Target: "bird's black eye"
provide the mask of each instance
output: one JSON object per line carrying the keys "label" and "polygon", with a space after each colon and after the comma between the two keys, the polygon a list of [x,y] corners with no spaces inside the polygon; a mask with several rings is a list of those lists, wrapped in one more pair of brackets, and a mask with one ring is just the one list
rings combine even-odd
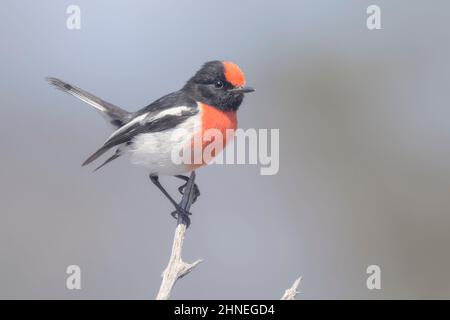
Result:
{"label": "bird's black eye", "polygon": [[217,80],[214,84],[215,87],[218,88],[222,88],[224,85],[222,81],[221,80]]}

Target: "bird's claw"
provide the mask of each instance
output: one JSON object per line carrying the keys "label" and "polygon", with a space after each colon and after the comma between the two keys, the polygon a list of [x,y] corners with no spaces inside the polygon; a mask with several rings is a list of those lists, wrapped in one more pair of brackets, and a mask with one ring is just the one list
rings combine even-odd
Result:
{"label": "bird's claw", "polygon": [[[198,187],[197,184],[194,184],[193,190],[193,194],[192,203],[196,203],[195,202],[200,195],[200,192]],[[178,190],[181,195],[184,195],[184,191],[187,185],[187,181],[186,183],[179,187]]]}
{"label": "bird's claw", "polygon": [[181,208],[177,208],[177,210],[171,213],[171,215],[174,219],[178,220],[180,218],[182,223],[186,225],[186,227],[189,227],[191,222],[190,221],[189,215],[191,215],[193,214]]}

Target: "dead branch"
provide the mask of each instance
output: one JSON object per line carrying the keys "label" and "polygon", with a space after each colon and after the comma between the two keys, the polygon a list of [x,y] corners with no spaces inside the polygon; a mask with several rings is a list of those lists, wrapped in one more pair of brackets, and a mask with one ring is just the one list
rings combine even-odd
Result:
{"label": "dead branch", "polygon": [[287,289],[281,299],[282,300],[295,300],[296,294],[300,292],[297,291],[300,284],[302,277],[299,277],[299,278],[295,280],[291,288]]}
{"label": "dead branch", "polygon": [[[182,219],[180,214],[178,214],[177,226],[175,232],[170,259],[166,268],[162,274],[162,282],[158,293],[155,300],[168,300],[170,297],[172,289],[178,279],[179,279],[191,272],[202,260],[200,259],[191,264],[187,263],[182,260],[182,251],[185,234],[187,227],[186,222]],[[180,206],[187,211],[189,211],[193,200],[193,193],[195,178],[195,174],[194,170],[191,174],[184,191],[183,197],[181,201]]]}

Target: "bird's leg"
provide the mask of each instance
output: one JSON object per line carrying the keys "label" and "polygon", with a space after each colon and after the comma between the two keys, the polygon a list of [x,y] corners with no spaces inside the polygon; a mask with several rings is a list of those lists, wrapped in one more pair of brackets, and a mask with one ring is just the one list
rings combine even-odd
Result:
{"label": "bird's leg", "polygon": [[[183,210],[189,211],[190,208],[193,202],[193,201],[195,194],[194,190],[195,182],[195,171],[192,171],[186,185],[184,189],[184,193],[181,201],[179,205]],[[185,224],[187,229],[190,225],[190,221],[189,217],[184,215],[178,214],[177,217],[177,223],[180,224]]]}
{"label": "bird's leg", "polygon": [[150,179],[154,185],[158,187],[158,188],[174,206],[176,210],[176,211],[171,213],[171,214],[175,219],[179,219],[181,216],[184,221],[185,221],[186,225],[190,225],[190,220],[188,216],[192,214],[188,211],[189,209],[182,208],[180,205],[175,202],[175,201],[169,194],[161,184],[159,181],[159,179],[158,175],[152,174],[149,175]]}
{"label": "bird's leg", "polygon": [[[186,176],[182,175],[176,175],[174,176],[186,182],[181,186],[178,189],[179,193],[183,195],[187,185],[190,178]],[[193,193],[194,191],[192,203],[196,203],[195,202],[200,195],[200,192],[198,186],[194,182]]]}

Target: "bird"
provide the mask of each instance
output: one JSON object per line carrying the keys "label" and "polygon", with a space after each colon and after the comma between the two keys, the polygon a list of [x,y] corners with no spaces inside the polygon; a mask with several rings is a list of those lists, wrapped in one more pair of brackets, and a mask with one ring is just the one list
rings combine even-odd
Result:
{"label": "bird", "polygon": [[[237,112],[246,94],[256,90],[246,85],[246,80],[243,72],[238,65],[230,61],[215,60],[204,63],[201,67],[185,84],[181,89],[163,96],[135,112],[127,111],[92,94],[76,86],[54,77],[46,77],[47,81],[54,87],[79,99],[95,108],[112,127],[114,131],[101,147],[86,159],[81,166],[85,166],[93,162],[110,150],[114,150],[112,155],[94,169],[96,171],[124,154],[128,153],[132,163],[145,166],[148,170],[150,180],[165,196],[174,206],[176,211],[171,214],[176,218],[179,214],[189,223],[188,212],[180,207],[159,181],[159,175],[168,175],[181,179],[186,182],[177,189],[182,193],[189,179],[185,174],[207,164],[203,162],[199,164],[174,163],[171,157],[174,148],[179,148],[192,143],[192,139],[200,133],[210,129],[216,129],[223,133],[227,130],[233,131],[237,129]],[[194,184],[194,202],[200,194],[198,186]],[[174,134],[177,129],[182,129],[183,135],[174,138]],[[205,148],[205,142],[196,148]],[[229,139],[225,138],[224,144],[228,143]]]}

